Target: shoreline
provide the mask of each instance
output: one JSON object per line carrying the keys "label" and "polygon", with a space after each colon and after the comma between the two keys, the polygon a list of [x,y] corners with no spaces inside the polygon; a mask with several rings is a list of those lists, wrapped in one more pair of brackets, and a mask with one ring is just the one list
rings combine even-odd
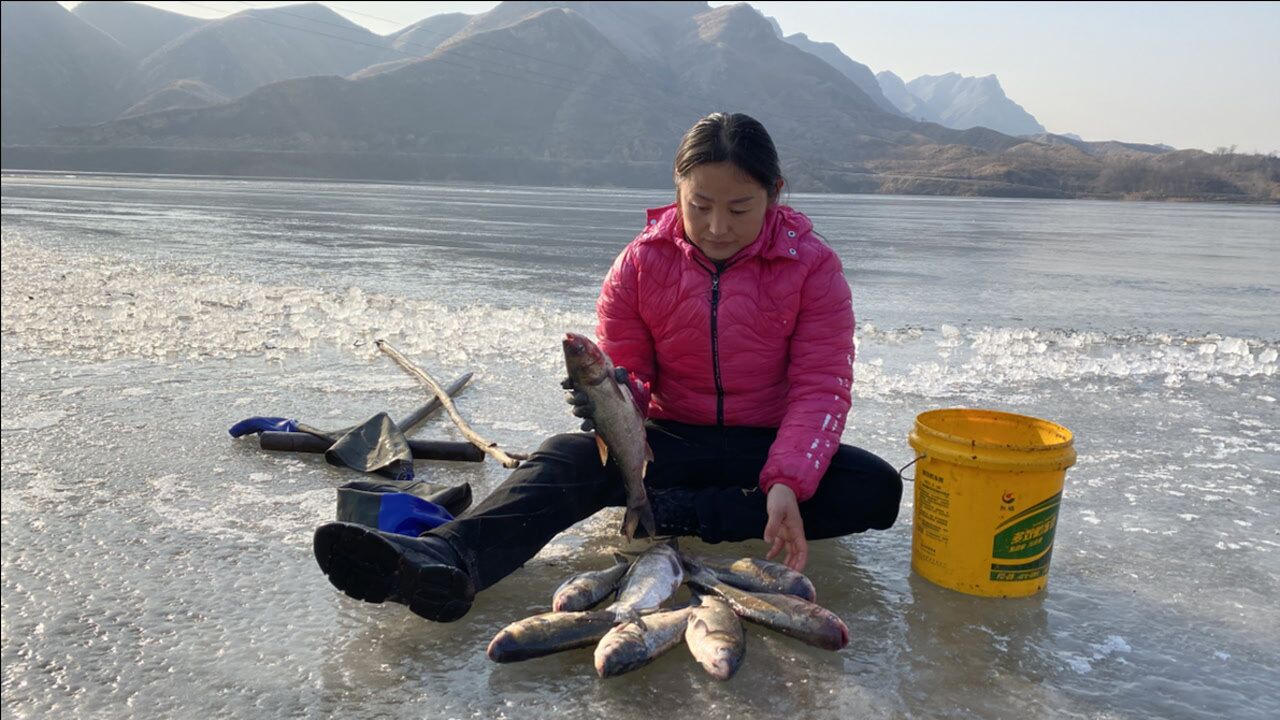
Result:
{"label": "shoreline", "polygon": [[[622,163],[618,161],[480,158],[454,155],[371,154],[367,152],[322,152],[190,149],[179,147],[78,147],[35,145],[5,145],[0,160],[0,174],[93,174],[97,176],[160,177],[309,182],[355,182],[377,184],[428,184],[461,183],[471,186],[501,186],[635,190],[670,190],[669,167],[663,163]],[[1280,198],[1237,195],[1159,195],[1145,191],[1122,193],[1075,193],[989,179],[911,174],[852,172],[838,169],[814,170],[800,168],[790,192],[820,195],[854,195],[920,197],[982,197],[986,199],[1083,200],[1114,202],[1202,202],[1213,205],[1280,205]]]}

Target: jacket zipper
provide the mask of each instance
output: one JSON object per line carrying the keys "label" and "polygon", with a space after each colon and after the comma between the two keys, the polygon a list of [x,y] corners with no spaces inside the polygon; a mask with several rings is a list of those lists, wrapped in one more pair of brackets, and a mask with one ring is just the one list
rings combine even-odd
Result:
{"label": "jacket zipper", "polygon": [[718,306],[720,298],[720,290],[719,285],[721,276],[733,263],[726,263],[722,266],[716,266],[715,269],[707,267],[701,260],[694,258],[695,262],[711,276],[712,283],[711,290],[711,309],[710,316],[713,371],[717,400],[717,427],[724,429],[724,391],[719,360],[718,343]]}
{"label": "jacket zipper", "polygon": [[724,392],[722,382],[718,351],[718,305],[720,297],[719,283],[722,270],[718,270],[712,273],[712,287],[710,320],[711,326],[711,342],[714,378],[717,396],[717,426],[724,427]]}

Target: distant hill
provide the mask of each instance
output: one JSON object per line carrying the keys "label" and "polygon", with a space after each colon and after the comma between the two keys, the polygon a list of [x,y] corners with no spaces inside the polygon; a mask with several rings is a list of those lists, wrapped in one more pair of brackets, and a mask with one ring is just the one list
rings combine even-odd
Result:
{"label": "distant hill", "polygon": [[227,97],[236,97],[264,85],[286,79],[317,75],[346,75],[371,65],[401,58],[402,54],[391,49],[387,40],[349,21],[322,5],[312,3],[267,9],[252,9],[209,22],[157,50],[143,60],[134,84],[132,97],[142,98],[180,80],[197,80]]}
{"label": "distant hill", "polygon": [[842,73],[863,91],[881,109],[892,114],[903,114],[900,109],[885,97],[875,75],[867,66],[857,62],[847,56],[833,43],[812,41],[803,33],[795,33],[782,39],[798,48],[818,57]]}
{"label": "distant hill", "polygon": [[95,0],[78,4],[72,11],[74,15],[114,38],[136,59],[140,60],[181,35],[204,25],[208,21],[132,2],[102,1]]}
{"label": "distant hill", "polygon": [[1159,155],[1175,149],[1168,146],[1110,141],[1092,142],[1081,139],[1078,135],[1063,134],[1040,133],[1032,135],[1026,135],[1025,138],[1044,145],[1067,145],[1078,149],[1085,154],[1097,157],[1122,156],[1140,156]]}
{"label": "distant hill", "polygon": [[422,57],[429,55],[437,48],[451,39],[476,16],[460,13],[449,13],[429,17],[386,37],[393,49],[397,50],[400,56],[398,59],[366,67],[351,75],[352,79],[358,79],[391,71],[415,62]]}
{"label": "distant hill", "polygon": [[392,48],[407,54],[424,56],[429,54],[436,48],[448,40],[471,21],[474,16],[462,13],[447,13],[426,18],[386,37],[389,41]]}
{"label": "distant hill", "polygon": [[[507,2],[469,20],[424,56],[394,50],[397,36],[407,48],[415,35],[370,36],[317,5],[285,7],[289,23],[311,23],[280,28],[281,13],[254,10],[202,25],[154,51],[133,73],[123,46],[50,2],[55,11],[5,13],[5,139],[3,165],[7,168],[413,180],[462,180],[509,183],[670,187],[672,157],[681,134],[699,117],[715,110],[746,112],[762,120],[776,140],[792,190],[1037,197],[1178,198],[1280,201],[1280,159],[1173,151],[1130,143],[1088,143],[1037,131],[1014,136],[980,125],[960,130],[891,113],[849,75],[818,56],[779,37],[777,26],[745,4],[711,8],[705,3],[587,3]],[[80,126],[33,131],[62,121],[27,116],[29,135],[10,135],[11,98],[48,103],[68,86],[93,99],[102,88],[116,88]],[[47,72],[48,66],[80,58],[74,67],[97,78],[68,84]],[[464,18],[420,22],[415,32],[438,31],[441,38]],[[967,98],[1004,96],[951,91],[953,110]],[[920,91],[936,101],[950,93],[938,84]],[[132,75],[131,88],[153,88],[141,95],[117,90]],[[116,58],[115,80],[100,74]],[[29,85],[20,69],[41,80]],[[101,123],[122,111],[130,117]],[[9,41],[24,35],[38,42]]]}
{"label": "distant hill", "polygon": [[903,80],[891,71],[882,71],[875,76],[884,96],[888,100],[899,110],[908,117],[918,121],[939,123],[940,119],[923,101],[911,94]]}
{"label": "distant hill", "polygon": [[[706,4],[583,6],[618,34],[627,23],[630,53],[624,52],[580,12],[543,3],[505,3],[494,10],[496,17],[479,16],[427,58],[376,66],[345,79],[314,77],[267,85],[227,105],[146,115],[83,130],[58,133],[60,143],[106,147],[195,147],[237,151],[391,153],[422,154],[426,174],[470,158],[482,164],[490,159],[560,164],[550,175],[558,181],[572,181],[584,163],[639,163],[656,183],[669,183],[671,161],[677,139],[697,117],[716,109],[744,110],[763,120],[775,136],[798,189],[822,189],[831,173],[864,172],[861,161],[941,144],[962,144],[976,152],[999,151],[1023,142],[985,129],[958,132],[935,125],[922,125],[883,110],[847,77],[822,60],[778,38],[769,23],[747,5],[706,9]],[[666,45],[659,63],[647,55],[660,39]]]}
{"label": "distant hill", "polygon": [[127,118],[165,110],[198,108],[225,102],[229,98],[201,81],[188,79],[176,81],[146,97],[121,113],[120,118]]}
{"label": "distant hill", "polygon": [[1045,132],[1044,128],[1033,116],[1007,97],[995,75],[980,77],[965,77],[953,72],[938,76],[921,76],[906,84],[907,90],[927,107],[940,123],[950,128],[961,129],[982,126],[1013,136]]}
{"label": "distant hill", "polygon": [[[639,68],[653,70],[670,66],[666,53],[670,39],[688,31],[694,17],[711,9],[706,2],[600,2],[508,1],[500,4],[490,11],[476,16],[450,40],[460,40],[470,35],[512,25],[548,8],[562,8],[573,12],[586,20]],[[577,68],[590,69],[580,65],[569,66],[542,64],[531,58],[518,57],[506,57],[508,62],[530,61],[533,69],[562,77]]]}
{"label": "distant hill", "polygon": [[12,142],[57,125],[94,123],[113,118],[131,103],[122,89],[129,79],[135,63],[129,51],[115,39],[95,28],[54,2],[5,2],[0,7],[0,112],[3,126],[0,136],[4,142]]}
{"label": "distant hill", "polygon": [[[311,77],[271,84],[228,104],[200,110],[173,111],[123,120],[83,131],[76,139],[99,144],[133,144],[297,151],[319,150],[420,153],[434,155],[619,160],[655,160],[669,150],[666,146],[685,129],[688,113],[675,113],[666,98],[649,87],[629,81],[631,62],[576,13],[552,7],[516,24],[450,43],[427,57],[386,72],[349,80],[336,77]],[[591,70],[578,85],[549,81],[547,77],[510,68],[501,75],[482,70],[485,57],[534,52],[551,62],[580,63]]]}
{"label": "distant hill", "polygon": [[852,160],[879,152],[884,146],[914,140],[897,136],[914,130],[908,120],[882,111],[866,93],[833,66],[777,37],[771,25],[748,5],[722,6],[698,15],[688,33],[672,36],[667,58],[676,76],[675,91],[703,102],[699,110],[742,109],[763,122],[789,156],[798,159],[813,159],[819,156]]}

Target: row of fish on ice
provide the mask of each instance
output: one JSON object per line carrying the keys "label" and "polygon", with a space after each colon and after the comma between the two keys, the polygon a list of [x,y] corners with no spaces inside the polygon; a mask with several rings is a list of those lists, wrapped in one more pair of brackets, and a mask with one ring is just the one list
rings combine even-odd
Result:
{"label": "row of fish on ice", "polygon": [[[577,574],[564,582],[553,595],[552,611],[517,621],[500,630],[488,646],[488,658],[499,663],[521,661],[595,644],[594,665],[599,677],[608,678],[640,668],[684,641],[700,665],[715,678],[728,681],[737,671],[745,656],[745,634],[741,619],[753,622],[820,648],[838,651],[848,643],[849,631],[840,617],[816,604],[816,591],[807,577],[781,564],[746,558],[729,563],[679,553],[672,543],[659,543],[639,555],[633,563],[620,554],[611,568]],[[679,607],[662,608],[686,582],[692,590],[692,602]],[[615,602],[600,611],[591,609],[616,592]]]}

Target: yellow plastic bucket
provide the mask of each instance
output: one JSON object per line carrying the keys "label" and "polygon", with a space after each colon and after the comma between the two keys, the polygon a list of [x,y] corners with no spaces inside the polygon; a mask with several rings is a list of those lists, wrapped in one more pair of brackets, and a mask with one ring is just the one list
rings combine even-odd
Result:
{"label": "yellow plastic bucket", "polygon": [[1022,597],[1041,591],[1046,584],[1066,469],[1076,461],[1072,432],[1059,425],[1042,419],[997,411],[973,409],[943,409],[919,414],[908,441],[918,456],[914,495],[912,566],[917,573],[936,584],[968,594],[993,597]]}

